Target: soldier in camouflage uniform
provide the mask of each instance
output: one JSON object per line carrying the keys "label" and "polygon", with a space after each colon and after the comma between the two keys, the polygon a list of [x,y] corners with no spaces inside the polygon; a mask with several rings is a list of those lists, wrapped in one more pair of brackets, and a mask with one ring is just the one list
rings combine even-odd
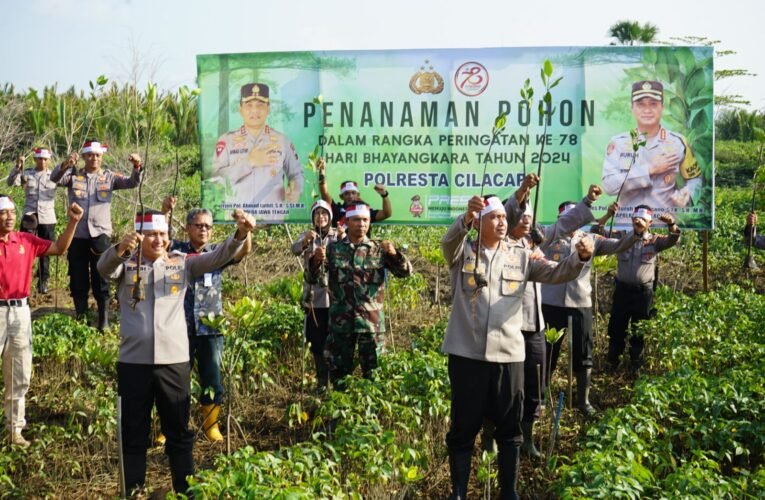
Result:
{"label": "soldier in camouflage uniform", "polygon": [[285,202],[295,203],[300,199],[304,181],[303,167],[291,142],[284,134],[268,126],[266,120],[270,112],[269,87],[260,83],[242,85],[239,111],[245,124],[241,128],[227,133],[217,141],[211,176],[221,181],[228,179],[234,194],[227,200],[250,212],[260,215],[266,220],[283,219],[288,207]]}
{"label": "soldier in camouflage uniform", "polygon": [[376,242],[367,237],[370,220],[370,210],[368,206],[359,204],[346,207],[347,237],[330,245],[326,251],[321,247],[316,249],[311,257],[307,278],[309,283],[318,283],[323,272],[327,272],[330,297],[329,315],[333,319],[325,346],[325,354],[330,366],[330,379],[333,383],[352,373],[354,365],[354,352],[358,343],[360,363],[364,377],[371,378],[373,369],[377,367],[377,355],[384,347],[384,336],[385,328],[383,310],[385,271],[388,270],[398,277],[408,277],[413,272],[409,260],[389,241]]}

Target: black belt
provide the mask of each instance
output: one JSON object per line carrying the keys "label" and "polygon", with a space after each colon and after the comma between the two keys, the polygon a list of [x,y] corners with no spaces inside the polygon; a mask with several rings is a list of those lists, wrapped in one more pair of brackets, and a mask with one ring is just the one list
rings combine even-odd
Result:
{"label": "black belt", "polygon": [[4,306],[7,307],[20,307],[28,305],[28,298],[25,298],[20,299],[16,299],[0,300],[0,307]]}
{"label": "black belt", "polygon": [[616,279],[615,282],[616,286],[630,291],[644,291],[653,289],[653,282],[650,282],[642,284],[629,284]]}

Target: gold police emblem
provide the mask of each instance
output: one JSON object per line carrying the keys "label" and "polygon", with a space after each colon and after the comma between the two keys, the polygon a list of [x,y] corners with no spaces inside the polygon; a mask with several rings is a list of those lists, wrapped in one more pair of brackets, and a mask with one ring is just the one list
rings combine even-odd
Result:
{"label": "gold police emblem", "polygon": [[646,81],[642,84],[642,89],[646,91],[652,89],[652,86],[650,82]]}
{"label": "gold police emblem", "polygon": [[425,60],[425,65],[421,66],[420,70],[410,78],[409,87],[414,93],[419,95],[425,93],[438,94],[442,92],[444,87],[444,81],[442,76],[433,70],[433,65],[429,66],[427,72],[425,67],[429,64],[429,60]]}
{"label": "gold police emblem", "polygon": [[180,274],[176,273],[171,275],[171,279],[175,280],[179,280],[180,278]]}
{"label": "gold police emblem", "polygon": [[472,287],[476,286],[476,284],[475,280],[473,276],[470,276],[467,281],[469,286]]}
{"label": "gold police emblem", "polygon": [[171,288],[171,293],[174,295],[178,293],[178,287],[175,285],[174,284]]}
{"label": "gold police emblem", "polygon": [[505,292],[508,293],[512,293],[516,291],[519,287],[519,283],[515,281],[510,281],[512,282],[505,282]]}

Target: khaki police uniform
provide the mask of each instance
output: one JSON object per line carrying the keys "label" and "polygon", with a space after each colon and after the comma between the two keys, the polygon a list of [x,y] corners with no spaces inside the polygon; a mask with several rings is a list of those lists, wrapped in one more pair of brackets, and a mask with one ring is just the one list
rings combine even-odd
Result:
{"label": "khaki police uniform", "polygon": [[[25,191],[25,202],[21,227],[22,231],[29,232],[49,241],[53,241],[55,237],[55,226],[57,222],[55,212],[55,197],[57,185],[51,178],[51,173],[48,169],[40,170],[33,168],[23,169],[13,168],[7,180],[8,186],[23,186]],[[50,258],[42,255],[39,260],[38,275],[38,290],[44,293],[47,289],[47,283],[50,274],[49,269]],[[33,224],[29,227],[25,227],[28,221]]]}
{"label": "khaki police uniform", "polygon": [[[521,330],[523,322],[523,298],[528,281],[559,282],[576,278],[584,263],[575,255],[557,265],[548,261],[530,259],[531,251],[520,241],[506,237],[495,250],[478,248],[476,243],[467,239],[469,229],[460,215],[441,241],[442,252],[449,267],[453,293],[453,304],[442,347],[443,352],[449,355],[449,375],[452,392],[450,428],[446,438],[454,489],[466,487],[474,441],[486,417],[495,423],[495,438],[499,451],[499,473],[504,495],[515,488],[520,446],[523,440],[520,423],[524,396],[524,372],[525,346]],[[477,290],[473,272],[477,265],[482,270],[488,282],[487,286]],[[518,221],[520,214],[509,214],[508,220]]]}
{"label": "khaki police uniform", "polygon": [[[608,326],[609,343],[608,360],[613,370],[617,367],[620,357],[625,349],[627,333],[630,325],[650,318],[654,292],[654,283],[658,253],[676,245],[681,234],[678,227],[677,232],[666,235],[656,235],[647,230],[640,236],[635,244],[617,255],[617,277],[615,283],[611,315]],[[631,368],[634,372],[639,369],[642,363],[642,355],[644,340],[642,335],[633,333],[630,337],[630,354]]]}
{"label": "khaki police uniform", "polygon": [[[186,476],[193,473],[192,447],[194,435],[188,428],[190,397],[190,380],[189,345],[184,305],[186,291],[196,278],[207,272],[212,272],[228,263],[241,248],[245,240],[238,241],[232,236],[213,251],[190,258],[185,254],[174,251],[153,262],[142,261],[140,268],[135,257],[126,258],[117,254],[117,246],[110,247],[98,260],[98,270],[104,278],[117,281],[117,294],[121,305],[120,346],[118,368],[118,392],[122,399],[122,431],[126,485],[129,490],[144,483],[146,466],[146,451],[150,443],[149,436],[152,406],[156,403],[163,433],[166,437],[165,452],[169,457],[174,486],[184,484]],[[132,307],[132,291],[139,274],[145,298]]]}
{"label": "khaki police uniform", "polygon": [[[678,189],[678,178],[682,181],[692,196],[701,185],[701,173],[687,139],[681,135],[670,131],[662,127],[656,136],[647,139],[646,144],[634,152],[630,134],[626,133],[614,136],[609,143],[603,167],[602,177],[604,188],[607,194],[616,196],[624,183],[619,201],[621,209],[631,211],[638,205],[645,204],[654,209],[675,207],[671,199]],[[661,154],[678,154],[679,160],[670,171],[657,176],[650,176],[649,170],[654,160]],[[630,169],[633,156],[635,160]]]}
{"label": "khaki police uniform", "polygon": [[111,211],[111,203],[114,190],[135,188],[140,183],[141,169],[133,169],[129,177],[104,169],[89,174],[84,167],[76,171],[70,168],[64,169],[61,163],[54,168],[50,178],[59,185],[67,187],[69,204],[76,202],[84,210],[83,219],[78,225],[67,255],[69,264],[70,288],[77,316],[82,318],[88,310],[88,294],[91,287],[98,306],[99,317],[98,322],[99,329],[103,329],[107,323],[107,303],[109,296],[109,287],[107,281],[100,276],[96,268],[99,256],[109,245],[112,232]]}

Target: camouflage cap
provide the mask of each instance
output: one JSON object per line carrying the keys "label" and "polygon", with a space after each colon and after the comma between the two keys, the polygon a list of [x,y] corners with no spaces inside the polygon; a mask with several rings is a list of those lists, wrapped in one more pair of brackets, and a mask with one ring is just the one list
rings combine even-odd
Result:
{"label": "camouflage cap", "polygon": [[663,101],[663,85],[657,81],[640,81],[634,83],[632,86],[632,100],[633,102],[645,97],[660,101]]}
{"label": "camouflage cap", "polygon": [[250,83],[242,86],[241,89],[240,103],[245,103],[253,100],[257,100],[262,102],[269,103],[269,88],[267,85],[260,83]]}

